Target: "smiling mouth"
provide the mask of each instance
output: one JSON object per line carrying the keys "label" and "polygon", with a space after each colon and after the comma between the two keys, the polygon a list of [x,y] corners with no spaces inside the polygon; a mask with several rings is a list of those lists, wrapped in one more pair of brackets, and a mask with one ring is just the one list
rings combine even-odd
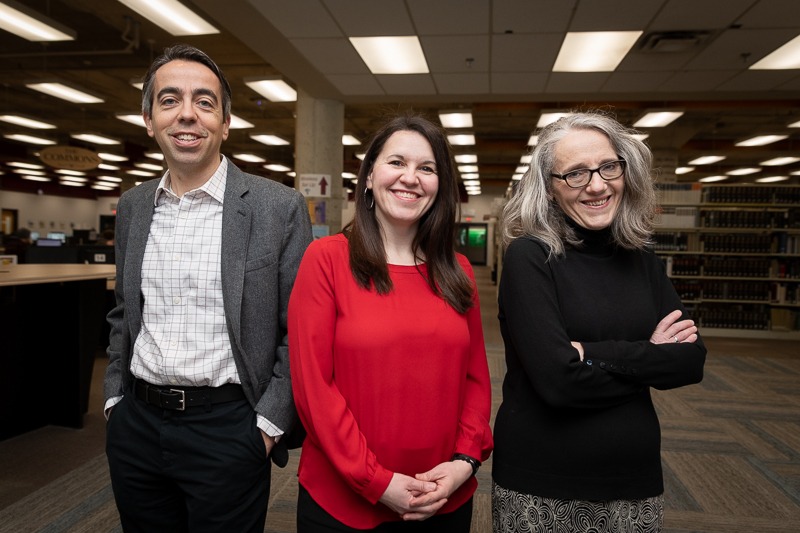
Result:
{"label": "smiling mouth", "polygon": [[411,200],[416,199],[420,197],[418,194],[405,191],[393,191],[393,194],[398,197],[402,199],[406,199]]}
{"label": "smiling mouth", "polygon": [[608,196],[601,199],[590,201],[586,201],[580,202],[583,204],[589,207],[602,207],[610,202],[610,196]]}

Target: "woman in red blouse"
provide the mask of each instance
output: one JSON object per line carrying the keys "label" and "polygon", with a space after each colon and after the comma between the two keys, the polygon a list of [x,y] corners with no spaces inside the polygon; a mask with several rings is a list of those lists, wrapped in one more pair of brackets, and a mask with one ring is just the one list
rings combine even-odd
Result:
{"label": "woman in red blouse", "polygon": [[292,383],[298,412],[307,432],[299,465],[298,532],[355,531],[470,531],[473,494],[477,485],[474,474],[493,449],[489,420],[491,390],[474,275],[468,261],[454,250],[459,194],[451,151],[441,128],[418,116],[396,117],[374,135],[362,164],[357,181],[355,218],[340,234],[313,241],[302,260],[289,305],[289,342]]}

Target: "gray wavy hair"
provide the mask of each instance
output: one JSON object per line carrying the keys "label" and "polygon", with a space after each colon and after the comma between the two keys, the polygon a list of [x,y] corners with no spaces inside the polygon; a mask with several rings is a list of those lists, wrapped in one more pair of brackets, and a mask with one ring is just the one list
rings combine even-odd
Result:
{"label": "gray wavy hair", "polygon": [[611,225],[613,239],[617,245],[630,249],[642,249],[650,244],[656,208],[656,188],[652,173],[653,156],[650,150],[644,143],[632,136],[638,132],[624,126],[607,113],[600,111],[574,113],[548,125],[540,132],[538,142],[530,153],[532,159],[529,169],[518,184],[516,192],[505,206],[502,215],[502,239],[505,246],[520,236],[535,236],[549,246],[551,256],[564,255],[565,243],[578,247],[582,242],[566,223],[564,214],[553,195],[554,180],[551,176],[555,162],[555,149],[558,142],[573,130],[594,130],[608,137],[618,156],[626,161],[625,188],[619,209]]}

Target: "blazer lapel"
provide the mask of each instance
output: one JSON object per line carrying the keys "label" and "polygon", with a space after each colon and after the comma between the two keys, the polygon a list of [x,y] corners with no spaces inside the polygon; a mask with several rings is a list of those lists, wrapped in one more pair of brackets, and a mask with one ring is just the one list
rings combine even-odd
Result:
{"label": "blazer lapel", "polygon": [[242,198],[249,191],[240,170],[229,161],[223,209],[221,257],[221,269],[223,298],[226,314],[231,331],[235,337],[234,341],[239,345],[241,326],[241,310],[245,268],[252,218],[251,206]]}

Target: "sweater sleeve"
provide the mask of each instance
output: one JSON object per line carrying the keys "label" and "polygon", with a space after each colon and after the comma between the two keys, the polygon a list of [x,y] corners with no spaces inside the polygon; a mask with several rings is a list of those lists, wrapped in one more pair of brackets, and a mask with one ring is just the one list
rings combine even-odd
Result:
{"label": "sweater sleeve", "polygon": [[289,343],[291,375],[295,400],[299,416],[307,432],[307,439],[311,439],[322,450],[340,475],[356,493],[361,495],[374,505],[389,486],[393,473],[380,465],[375,455],[367,446],[366,440],[336,383],[333,372],[333,347],[337,316],[335,298],[337,287],[336,275],[344,273],[344,269],[337,269],[333,259],[326,251],[324,239],[312,243],[306,252],[300,266],[289,304]]}
{"label": "sweater sleeve", "polygon": [[454,453],[461,453],[485,461],[492,451],[493,443],[489,421],[491,410],[491,385],[484,341],[479,299],[473,271],[465,257],[462,262],[462,266],[472,282],[475,289],[472,307],[465,313],[470,334],[470,349],[467,364],[465,397],[459,424]]}
{"label": "sweater sleeve", "polygon": [[508,371],[518,370],[524,372],[535,392],[543,401],[554,407],[601,408],[625,403],[642,390],[642,385],[625,379],[582,362],[577,349],[572,346],[562,314],[557,288],[547,260],[547,250],[540,242],[525,238],[519,238],[512,242],[505,254],[499,292],[499,317],[506,346]]}
{"label": "sweater sleeve", "polygon": [[[695,343],[677,343],[655,344],[646,339],[633,341],[619,340],[582,343],[585,351],[585,361],[609,373],[624,379],[663,390],[675,388],[702,381],[706,350],[703,342],[699,336]],[[662,318],[673,311],[681,309],[682,315],[681,320],[690,318],[663,266],[655,257],[649,255],[647,265],[651,276],[654,300],[658,303],[659,317]]]}

